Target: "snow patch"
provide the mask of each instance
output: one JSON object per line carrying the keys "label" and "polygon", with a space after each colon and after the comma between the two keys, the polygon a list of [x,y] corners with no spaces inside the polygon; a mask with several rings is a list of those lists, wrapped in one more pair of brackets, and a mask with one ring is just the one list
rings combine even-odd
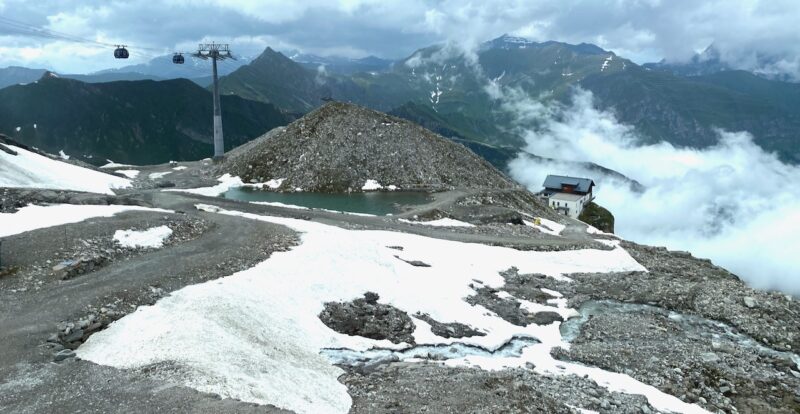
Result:
{"label": "snow patch", "polygon": [[115,172],[123,175],[131,179],[134,179],[138,176],[140,172],[139,170],[125,169],[121,169],[123,170],[115,170]]}
{"label": "snow patch", "polygon": [[131,229],[127,230],[117,230],[112,238],[119,243],[122,247],[129,248],[161,248],[168,237],[172,235],[173,231],[168,227],[164,225],[141,231],[136,231]]}
{"label": "snow patch", "polygon": [[445,227],[476,227],[473,224],[457,220],[450,218],[442,218],[437,220],[425,221],[415,221],[404,219],[397,219],[400,221],[406,223],[424,225],[430,226]]}
{"label": "snow patch", "polygon": [[362,191],[370,191],[379,190],[383,188],[383,186],[377,181],[372,179],[368,179],[362,187]]}
{"label": "snow patch", "polygon": [[60,150],[59,153],[59,157],[63,160],[69,160],[70,158],[70,156],[66,154],[63,150]]}
{"label": "snow patch", "polygon": [[613,55],[609,55],[604,61],[601,67],[601,72],[602,72],[609,67],[609,63],[613,60]]}
{"label": "snow patch", "polygon": [[134,165],[117,163],[111,160],[106,159],[107,163],[99,168],[108,169],[121,168],[130,167],[134,167]]}
{"label": "snow patch", "polygon": [[278,189],[282,184],[285,180],[285,178],[282,178],[278,179],[272,179],[263,184],[265,185],[271,189]]}
{"label": "snow patch", "polygon": [[160,179],[167,175],[172,173],[172,171],[169,171],[165,172],[160,172],[150,173],[149,175],[149,179],[152,180]]}
{"label": "snow patch", "polygon": [[184,170],[188,168],[185,166],[177,166],[173,168],[173,170],[178,171]]}
{"label": "snow patch", "polygon": [[140,211],[166,213],[174,213],[170,210],[158,209],[135,206],[105,205],[77,205],[62,204],[45,206],[31,205],[24,207],[13,213],[0,213],[0,237],[5,237],[38,229],[83,221],[90,218],[101,217],[110,217],[116,214],[128,211]]}
{"label": "snow patch", "polygon": [[245,186],[240,177],[234,177],[227,173],[216,179],[220,183],[211,187],[205,187],[190,189],[169,189],[164,191],[183,192],[213,197],[217,197],[231,189]]}
{"label": "snow patch", "polygon": [[130,180],[55,160],[12,145],[7,146],[18,153],[17,157],[0,151],[0,187],[8,187],[17,188],[21,187],[69,190],[108,194],[114,194],[112,189],[131,187]]}

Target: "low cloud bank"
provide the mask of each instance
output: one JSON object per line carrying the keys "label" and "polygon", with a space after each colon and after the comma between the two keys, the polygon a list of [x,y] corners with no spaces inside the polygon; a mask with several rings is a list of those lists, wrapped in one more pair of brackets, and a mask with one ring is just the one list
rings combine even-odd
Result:
{"label": "low cloud bank", "polygon": [[594,177],[598,183],[597,202],[611,210],[616,219],[616,231],[622,237],[642,243],[689,251],[699,257],[706,257],[736,274],[757,288],[776,289],[800,296],[800,207],[800,168],[782,163],[774,156],[754,144],[749,133],[719,131],[719,144],[700,150],[675,147],[667,143],[640,145],[634,128],[618,122],[612,114],[594,109],[590,92],[577,91],[570,107],[547,106],[509,93],[506,108],[517,114],[520,120],[539,118],[538,126],[526,130],[527,151],[537,155],[569,161],[590,161],[615,170],[645,185],[645,192],[632,192],[630,186],[620,180],[606,178],[561,162],[543,162],[521,155],[509,164],[512,176],[532,190],[539,190],[546,175],[551,173]]}

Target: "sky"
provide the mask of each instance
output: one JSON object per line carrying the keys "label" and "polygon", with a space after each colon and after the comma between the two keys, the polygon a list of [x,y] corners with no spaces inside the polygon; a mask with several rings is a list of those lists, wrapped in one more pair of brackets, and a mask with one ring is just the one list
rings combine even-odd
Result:
{"label": "sky", "polygon": [[[231,43],[234,51],[247,56],[255,56],[268,46],[284,51],[295,50],[322,55],[357,57],[372,55],[393,59],[406,57],[415,50],[436,43],[453,41],[470,47],[506,33],[524,36],[535,41],[556,40],[572,43],[593,43],[639,63],[661,60],[682,61],[713,43],[721,50],[723,58],[742,68],[755,65],[757,54],[773,57],[771,70],[800,73],[800,33],[796,29],[800,16],[800,4],[795,0],[570,0],[561,1],[513,0],[502,1],[402,0],[309,0],[303,1],[259,0],[37,0],[0,0],[0,67],[15,65],[47,68],[66,73],[85,73],[129,63],[137,63],[171,51],[191,51],[200,42],[213,40]],[[130,45],[132,57],[127,63],[111,59],[110,47],[23,35],[4,18],[102,43]]]}

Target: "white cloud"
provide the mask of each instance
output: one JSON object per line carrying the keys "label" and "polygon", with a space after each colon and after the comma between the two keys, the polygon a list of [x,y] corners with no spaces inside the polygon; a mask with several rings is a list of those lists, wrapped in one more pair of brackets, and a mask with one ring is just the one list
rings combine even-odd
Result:
{"label": "white cloud", "polygon": [[[538,155],[566,160],[589,161],[611,168],[643,184],[647,189],[642,193],[632,192],[626,183],[600,178],[597,201],[615,214],[617,234],[634,241],[690,251],[700,257],[707,257],[760,288],[774,288],[800,295],[800,261],[795,257],[800,247],[800,195],[794,189],[794,183],[800,182],[800,167],[786,165],[754,144],[747,132],[720,132],[720,144],[703,150],[676,148],[667,143],[639,146],[634,128],[618,123],[612,114],[595,110],[590,93],[578,91],[570,108],[544,108],[538,103],[512,99],[508,109],[523,110],[545,117],[542,127],[526,132],[527,150]],[[510,164],[512,175],[533,190],[539,190],[545,174],[554,173],[592,177],[594,173],[561,163],[541,163],[521,156]]]}

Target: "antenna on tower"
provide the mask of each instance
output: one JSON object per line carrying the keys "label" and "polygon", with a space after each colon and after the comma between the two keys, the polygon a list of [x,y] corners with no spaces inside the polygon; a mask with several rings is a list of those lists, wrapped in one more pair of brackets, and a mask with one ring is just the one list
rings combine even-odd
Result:
{"label": "antenna on tower", "polygon": [[214,152],[213,161],[218,162],[224,159],[224,146],[222,122],[220,101],[218,79],[217,60],[234,59],[230,52],[228,44],[217,44],[213,42],[209,44],[199,44],[197,53],[192,56],[205,60],[212,59],[213,85],[213,104],[214,110],[213,115],[214,137]]}

